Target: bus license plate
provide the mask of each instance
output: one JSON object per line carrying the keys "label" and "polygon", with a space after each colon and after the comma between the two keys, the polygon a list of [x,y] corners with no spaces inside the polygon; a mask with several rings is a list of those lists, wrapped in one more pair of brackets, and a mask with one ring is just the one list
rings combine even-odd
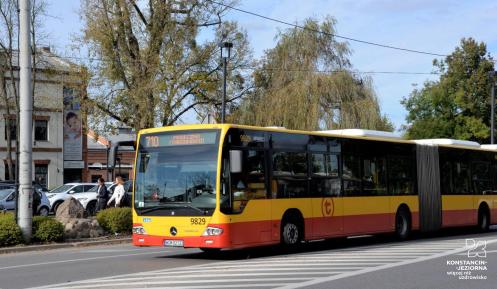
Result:
{"label": "bus license plate", "polygon": [[183,240],[164,240],[164,246],[169,247],[183,247]]}

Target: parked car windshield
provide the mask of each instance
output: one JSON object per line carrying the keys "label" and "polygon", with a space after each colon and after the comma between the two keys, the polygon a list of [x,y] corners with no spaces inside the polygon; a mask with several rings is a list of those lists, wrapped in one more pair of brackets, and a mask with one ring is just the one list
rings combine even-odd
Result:
{"label": "parked car windshield", "polygon": [[59,187],[49,192],[51,193],[62,193],[67,191],[73,187],[73,185],[63,185]]}
{"label": "parked car windshield", "polygon": [[0,190],[0,199],[2,200],[6,198],[12,193],[12,189],[3,189],[5,190]]}

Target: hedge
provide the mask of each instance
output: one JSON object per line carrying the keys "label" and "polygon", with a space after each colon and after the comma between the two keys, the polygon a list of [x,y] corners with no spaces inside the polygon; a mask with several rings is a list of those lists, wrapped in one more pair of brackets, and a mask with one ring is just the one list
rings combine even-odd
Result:
{"label": "hedge", "polygon": [[0,247],[7,246],[13,246],[18,245],[23,243],[23,238],[22,233],[19,227],[15,221],[14,215],[9,213],[5,214],[0,212]]}
{"label": "hedge", "polygon": [[98,212],[96,217],[98,222],[103,229],[109,232],[114,233],[130,233],[132,230],[132,217],[131,208],[110,208]]}
{"label": "hedge", "polygon": [[64,226],[58,221],[52,217],[36,216],[33,219],[33,240],[43,242],[53,242],[62,241],[64,236]]}

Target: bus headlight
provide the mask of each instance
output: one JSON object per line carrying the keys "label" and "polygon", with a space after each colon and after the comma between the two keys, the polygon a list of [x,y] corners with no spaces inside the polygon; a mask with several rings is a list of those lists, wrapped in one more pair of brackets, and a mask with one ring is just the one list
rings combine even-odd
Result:
{"label": "bus headlight", "polygon": [[207,227],[204,231],[202,235],[205,236],[218,236],[222,234],[223,233],[223,229],[215,227]]}
{"label": "bus headlight", "polygon": [[136,226],[132,228],[133,235],[134,234],[145,235],[147,234],[143,226]]}

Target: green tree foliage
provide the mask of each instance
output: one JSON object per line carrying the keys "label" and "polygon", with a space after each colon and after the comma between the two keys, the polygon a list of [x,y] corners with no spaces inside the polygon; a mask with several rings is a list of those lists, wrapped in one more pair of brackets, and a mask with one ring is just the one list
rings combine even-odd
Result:
{"label": "green tree foliage", "polygon": [[[346,43],[339,42],[332,36],[335,32],[335,20],[329,16],[323,23],[310,19],[304,22],[305,30],[297,28],[287,30],[279,33],[276,47],[267,51],[263,60],[254,73],[254,81],[255,89],[241,102],[239,108],[229,117],[232,122],[255,125],[268,126],[283,126],[287,128],[308,130],[338,128],[358,128],[388,130],[392,130],[392,125],[381,113],[370,79],[357,77],[350,70],[350,63],[348,58],[350,51]],[[325,33],[315,33],[320,30]]]}
{"label": "green tree foliage", "polygon": [[439,80],[425,82],[422,88],[413,90],[408,97],[403,99],[402,103],[408,112],[406,119],[407,123],[405,127],[407,137],[412,139],[431,138],[450,138],[477,141],[481,143],[487,143],[489,139],[490,107],[490,82],[488,73],[494,70],[493,58],[488,54],[485,43],[479,43],[472,38],[462,39],[459,47],[443,60],[434,60],[435,70],[441,74]]}
{"label": "green tree foliage", "polygon": [[[87,106],[91,123],[106,124],[103,129],[108,129],[118,122],[136,129],[175,124],[186,112],[209,105],[217,106],[220,101],[218,92],[219,88],[220,55],[219,44],[224,41],[233,41],[234,47],[232,63],[237,65],[231,74],[240,78],[232,80],[237,93],[242,93],[246,90],[242,73],[235,69],[244,64],[245,59],[250,57],[246,39],[246,33],[240,31],[234,22],[221,22],[221,18],[226,8],[207,1],[188,0],[182,1],[88,0],[83,0],[82,5],[82,13],[85,24],[81,41],[88,48],[91,57],[99,59],[89,64],[89,93]],[[92,127],[98,131],[102,131],[102,126]],[[111,121],[104,122],[110,115]]]}

